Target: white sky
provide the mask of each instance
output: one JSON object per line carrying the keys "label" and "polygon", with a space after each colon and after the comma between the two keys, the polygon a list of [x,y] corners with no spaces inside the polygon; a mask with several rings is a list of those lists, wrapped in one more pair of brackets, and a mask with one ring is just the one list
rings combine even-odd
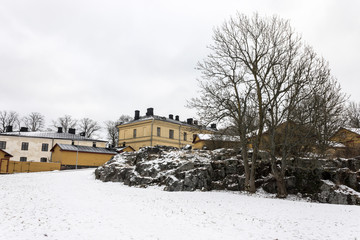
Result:
{"label": "white sky", "polygon": [[120,0],[85,1],[75,0],[52,1],[48,0],[0,0],[0,71],[1,93],[0,110],[13,110],[23,115],[33,112],[39,112],[45,115],[48,126],[57,117],[69,114],[76,118],[89,117],[100,122],[117,119],[120,115],[125,114],[133,116],[136,109],[140,110],[142,116],[148,107],[153,107],[155,114],[165,116],[169,114],[180,115],[181,120],[195,116],[195,111],[185,108],[186,100],[196,96],[198,89],[196,79],[200,75],[195,69],[196,63],[204,58],[208,52],[206,46],[211,43],[213,27],[220,25],[237,11],[250,15],[256,11],[263,15],[271,15],[276,14],[285,19],[290,19],[292,27],[321,55],[330,62],[330,66],[345,92],[351,96],[351,100],[360,102],[358,91],[360,85],[357,72],[360,68],[358,57],[360,53],[360,0],[308,0],[304,1],[274,0],[233,0],[212,1],[206,0],[179,1],[141,0],[128,1]]}

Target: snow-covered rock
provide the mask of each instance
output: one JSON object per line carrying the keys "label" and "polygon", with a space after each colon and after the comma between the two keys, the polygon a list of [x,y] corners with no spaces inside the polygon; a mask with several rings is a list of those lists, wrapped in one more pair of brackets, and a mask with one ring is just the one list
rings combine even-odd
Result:
{"label": "snow-covered rock", "polygon": [[[164,186],[164,191],[190,191],[199,190],[203,191],[220,190],[245,191],[245,182],[243,160],[237,152],[231,149],[218,149],[213,151],[203,150],[177,149],[166,147],[146,147],[137,152],[122,153],[115,156],[105,164],[95,170],[95,178],[103,181],[122,182],[126,185],[145,187],[152,185]],[[352,159],[323,160],[313,159],[292,159],[287,162],[287,168],[285,180],[289,194],[298,194],[320,202],[340,204],[355,204],[360,205],[359,195],[360,187],[360,172],[357,167],[360,160]],[[277,193],[277,188],[276,182],[271,173],[270,163],[262,158],[257,161],[255,187],[264,189],[267,193]]]}

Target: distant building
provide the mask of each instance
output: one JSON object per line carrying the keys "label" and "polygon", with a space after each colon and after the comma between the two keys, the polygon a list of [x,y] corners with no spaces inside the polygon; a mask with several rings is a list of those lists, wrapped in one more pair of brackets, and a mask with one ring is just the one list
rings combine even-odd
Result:
{"label": "distant building", "polygon": [[332,140],[332,146],[331,144],[330,149],[328,152],[337,157],[351,157],[360,155],[360,128],[352,128],[340,127],[330,139],[331,142]]}
{"label": "distant building", "polygon": [[64,144],[57,144],[51,149],[52,155],[52,161],[54,162],[61,163],[62,166],[85,166],[87,167],[100,166],[111,159],[117,152],[109,149],[96,147]]}
{"label": "distant building", "polygon": [[139,151],[140,147],[161,145],[181,148],[187,145],[192,145],[195,134],[206,133],[213,133],[217,130],[215,124],[210,128],[198,125],[198,122],[190,118],[185,122],[180,121],[179,116],[175,116],[171,114],[167,117],[155,116],[153,108],[148,108],[145,116],[140,117],[140,111],[136,110],[134,120],[117,126],[119,130],[119,141],[118,146],[130,146]]}
{"label": "distant building", "polygon": [[216,134],[196,134],[194,139],[193,140],[193,149],[205,149],[212,150],[220,148],[239,148],[240,146],[240,138],[241,137]]}
{"label": "distant building", "polygon": [[45,162],[52,162],[52,155],[50,150],[58,143],[61,144],[65,144],[87,146],[104,148],[107,141],[99,140],[88,138],[75,134],[75,129],[69,129],[69,133],[64,133],[60,127],[57,132],[28,132],[26,128],[21,128],[21,130],[16,132],[8,131],[13,129],[10,127],[6,133],[0,133],[0,149],[4,150],[13,156],[12,161],[22,161]]}
{"label": "distant building", "polygon": [[8,168],[9,162],[11,157],[13,157],[12,155],[1,149],[0,150],[0,173],[6,173],[8,172]]}
{"label": "distant building", "polygon": [[360,148],[360,128],[350,128],[340,127],[330,139],[332,141],[344,144],[347,147],[356,148]]}

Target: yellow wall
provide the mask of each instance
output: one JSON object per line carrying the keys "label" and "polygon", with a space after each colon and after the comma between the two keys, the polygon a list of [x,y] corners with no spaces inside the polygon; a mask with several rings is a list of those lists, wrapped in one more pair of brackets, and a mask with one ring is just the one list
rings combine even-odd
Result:
{"label": "yellow wall", "polygon": [[[149,146],[163,145],[167,146],[171,146],[180,148],[186,145],[192,145],[193,137],[194,134],[205,133],[211,133],[211,131],[207,130],[200,129],[195,126],[193,127],[181,124],[154,119],[148,119],[150,120],[139,121],[121,125],[118,126],[119,130],[119,146],[123,145],[123,143],[132,147],[136,150],[138,150],[142,147]],[[170,129],[174,131],[174,135],[173,139],[169,139],[169,133]],[[158,126],[160,129],[160,136],[157,135],[157,130]],[[136,138],[133,137],[133,132],[136,128]],[[184,138],[184,131],[187,135],[187,138],[185,142]]]}
{"label": "yellow wall", "polygon": [[56,162],[61,164],[62,165],[76,165],[76,159],[77,161],[77,165],[80,166],[100,166],[111,159],[115,154],[108,154],[94,153],[82,152],[78,152],[77,156],[77,152],[61,150],[59,146],[54,147],[53,156],[53,162]]}
{"label": "yellow wall", "polygon": [[47,171],[60,170],[60,164],[58,163],[53,163],[33,162],[23,162],[13,161],[9,161],[8,166],[8,171],[6,172],[5,168],[1,167],[1,173],[11,173],[30,172],[36,172]]}
{"label": "yellow wall", "polygon": [[8,155],[4,152],[0,150],[0,173],[6,173],[8,168],[8,165],[10,160],[10,156]]}
{"label": "yellow wall", "polygon": [[333,141],[342,143],[348,147],[359,147],[360,145],[360,135],[343,128],[342,128],[338,130],[330,140]]}

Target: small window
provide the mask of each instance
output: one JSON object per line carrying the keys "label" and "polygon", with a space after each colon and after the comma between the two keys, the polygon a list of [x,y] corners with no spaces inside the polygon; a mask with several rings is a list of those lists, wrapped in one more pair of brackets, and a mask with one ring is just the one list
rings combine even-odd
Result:
{"label": "small window", "polygon": [[47,158],[42,157],[41,159],[40,157],[40,162],[47,162]]}
{"label": "small window", "polygon": [[22,142],[21,150],[28,150],[29,143],[27,142]]}
{"label": "small window", "polygon": [[184,141],[187,141],[187,134],[188,133],[184,132],[183,137],[184,137]]}
{"label": "small window", "polygon": [[0,141],[0,149],[6,149],[6,141]]}
{"label": "small window", "polygon": [[96,142],[93,142],[92,146],[95,147],[96,147]]}
{"label": "small window", "polygon": [[22,162],[26,162],[27,161],[27,157],[20,157],[20,161]]}
{"label": "small window", "polygon": [[161,135],[161,128],[159,127],[157,127],[157,136],[160,137]]}
{"label": "small window", "polygon": [[169,130],[169,137],[170,139],[174,139],[174,130]]}
{"label": "small window", "polygon": [[137,132],[135,128],[133,131],[133,138],[136,138]]}
{"label": "small window", "polygon": [[42,149],[40,150],[44,151],[48,151],[48,146],[50,146],[46,143],[43,143],[42,145]]}

